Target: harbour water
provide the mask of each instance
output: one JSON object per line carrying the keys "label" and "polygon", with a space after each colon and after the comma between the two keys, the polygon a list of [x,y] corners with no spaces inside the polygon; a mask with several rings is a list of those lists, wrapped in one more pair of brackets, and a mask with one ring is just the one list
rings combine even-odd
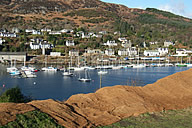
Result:
{"label": "harbour water", "polygon": [[[2,88],[3,85],[5,85],[5,89],[10,88],[15,86],[19,86],[25,96],[30,96],[34,99],[40,100],[49,99],[53,99],[62,101],[67,99],[71,96],[75,94],[85,93],[92,93],[96,91],[96,90],[100,88],[100,75],[98,75],[97,70],[91,70],[90,69],[89,74],[92,80],[91,82],[82,82],[78,81],[79,75],[82,76],[84,75],[84,71],[79,72],[75,72],[75,74],[73,77],[69,77],[63,76],[61,71],[55,72],[46,72],[40,71],[35,74],[37,74],[37,78],[20,78],[16,77],[16,78],[9,75],[6,71],[6,67],[1,65],[0,68],[0,87]],[[102,87],[118,85],[137,86],[145,86],[146,84],[150,84],[156,82],[157,80],[175,73],[189,69],[190,68],[184,67],[148,67],[144,68],[137,69],[131,68],[121,69],[115,70],[109,69],[107,74],[103,75],[101,80],[102,82]]]}

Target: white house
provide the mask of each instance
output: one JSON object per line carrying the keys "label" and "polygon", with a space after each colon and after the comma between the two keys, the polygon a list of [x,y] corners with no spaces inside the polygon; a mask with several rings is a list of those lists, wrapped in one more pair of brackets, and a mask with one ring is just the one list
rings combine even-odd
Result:
{"label": "white house", "polygon": [[51,44],[48,42],[44,40],[40,39],[31,39],[30,46],[30,48],[34,50],[39,49],[44,49],[42,48],[48,49],[52,49],[54,47],[53,44]]}
{"label": "white house", "polygon": [[85,50],[85,53],[92,54],[101,54],[103,52],[99,49],[91,49],[89,48]]}
{"label": "white house", "polygon": [[41,32],[51,32],[52,30],[47,28],[43,28],[42,30],[41,28]]}
{"label": "white house", "polygon": [[113,49],[107,49],[106,51],[105,49],[105,54],[109,56],[114,56],[115,54],[115,53]]}
{"label": "white house", "polygon": [[149,42],[150,45],[154,45],[158,44],[157,40],[156,42]]}
{"label": "white house", "polygon": [[120,49],[122,50],[118,50],[118,55],[121,56],[128,56],[129,54],[127,49]]}
{"label": "white house", "polygon": [[144,56],[159,56],[160,54],[158,50],[145,50],[144,52]]}
{"label": "white house", "polygon": [[174,43],[170,41],[165,41],[164,43],[164,47],[169,47],[171,44],[173,47]]}
{"label": "white house", "polygon": [[26,29],[25,32],[27,33],[31,33],[36,30],[33,29]]}
{"label": "white house", "polygon": [[61,35],[61,32],[59,31],[52,31],[48,33],[51,35]]}
{"label": "white house", "polygon": [[117,44],[114,39],[114,41],[109,41],[109,40],[105,43],[104,44],[105,46],[114,47],[112,46],[117,46]]}
{"label": "white house", "polygon": [[50,52],[50,56],[61,56],[61,52]]}
{"label": "white house", "polygon": [[16,38],[17,37],[16,33],[12,33],[6,32],[8,33],[0,32],[0,37],[7,37]]}
{"label": "white house", "polygon": [[0,39],[0,45],[4,44],[2,43],[6,41],[1,38]]}
{"label": "white house", "polygon": [[85,35],[84,31],[82,34],[82,38],[90,38],[90,36],[89,35]]}
{"label": "white house", "polygon": [[70,50],[69,52],[69,56],[79,56],[79,51],[75,50]]}
{"label": "white house", "polygon": [[66,42],[66,46],[75,46],[74,40],[67,40]]}
{"label": "white house", "polygon": [[129,47],[129,48],[118,50],[118,55],[121,56],[136,56],[137,54],[137,52],[136,47]]}
{"label": "white house", "polygon": [[64,33],[73,33],[75,31],[71,29],[63,29],[59,32]]}
{"label": "white house", "polygon": [[176,49],[176,54],[181,55],[182,54],[186,54],[186,49]]}
{"label": "white house", "polygon": [[168,48],[159,48],[157,49],[160,55],[160,56],[164,56],[168,54],[169,53]]}
{"label": "white house", "polygon": [[41,32],[38,30],[33,30],[32,34],[35,35],[41,35]]}
{"label": "white house", "polygon": [[136,56],[138,53],[136,47],[129,47],[128,49],[127,47],[128,55],[129,56]]}
{"label": "white house", "polygon": [[105,31],[99,31],[99,34],[103,34],[104,35],[108,33]]}

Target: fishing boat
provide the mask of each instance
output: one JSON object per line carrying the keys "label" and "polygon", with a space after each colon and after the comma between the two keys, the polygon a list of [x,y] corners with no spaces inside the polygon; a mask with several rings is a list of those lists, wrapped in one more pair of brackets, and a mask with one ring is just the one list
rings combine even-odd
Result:
{"label": "fishing boat", "polygon": [[84,78],[79,76],[79,79],[78,80],[82,82],[90,82],[91,80],[91,79],[87,71],[88,70],[85,70],[85,74]]}

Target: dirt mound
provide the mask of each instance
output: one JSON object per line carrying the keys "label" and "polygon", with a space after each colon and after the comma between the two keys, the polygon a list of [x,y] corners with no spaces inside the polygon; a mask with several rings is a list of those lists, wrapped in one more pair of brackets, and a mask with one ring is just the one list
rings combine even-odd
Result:
{"label": "dirt mound", "polygon": [[[118,121],[126,117],[138,115],[142,113],[155,111],[159,111],[171,109],[180,109],[192,106],[192,69],[186,71],[177,73],[157,81],[156,83],[147,85],[143,87],[117,86],[111,87],[107,87],[100,89],[95,93],[85,94],[80,94],[71,96],[66,102],[63,102],[51,100],[37,101],[33,101],[27,104],[19,104],[17,105],[31,106],[35,107],[48,114],[57,120],[59,124],[69,128],[79,128],[96,126],[103,125],[107,125]],[[8,108],[4,109],[4,110],[0,109],[0,112],[6,110]],[[7,104],[0,104],[0,108],[2,108],[1,106]],[[0,122],[3,123],[2,118],[0,118]],[[16,110],[14,109],[10,109],[11,112]],[[12,121],[13,119],[9,120]]]}
{"label": "dirt mound", "polygon": [[4,125],[8,123],[9,122],[14,121],[16,119],[16,115],[18,114],[22,114],[26,112],[35,110],[35,108],[30,105],[25,104],[23,103],[19,104],[13,103],[0,103],[0,125]]}

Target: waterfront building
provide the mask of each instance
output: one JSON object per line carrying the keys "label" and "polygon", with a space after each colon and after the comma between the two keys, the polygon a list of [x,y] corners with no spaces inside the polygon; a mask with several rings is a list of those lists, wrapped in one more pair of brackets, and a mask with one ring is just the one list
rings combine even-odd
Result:
{"label": "waterfront building", "polygon": [[22,61],[26,60],[27,56],[27,53],[25,52],[0,52],[0,61],[9,60],[9,61],[14,60]]}
{"label": "waterfront building", "polygon": [[160,55],[161,56],[165,56],[169,53],[168,48],[159,48],[157,49]]}
{"label": "waterfront building", "polygon": [[69,52],[69,56],[79,56],[79,51],[72,49],[74,50],[70,50]]}
{"label": "waterfront building", "polygon": [[115,55],[115,51],[112,49],[107,49],[106,51],[105,49],[105,54],[109,56],[114,56]]}
{"label": "waterfront building", "polygon": [[144,52],[144,56],[159,56],[160,54],[158,50],[145,50]]}

